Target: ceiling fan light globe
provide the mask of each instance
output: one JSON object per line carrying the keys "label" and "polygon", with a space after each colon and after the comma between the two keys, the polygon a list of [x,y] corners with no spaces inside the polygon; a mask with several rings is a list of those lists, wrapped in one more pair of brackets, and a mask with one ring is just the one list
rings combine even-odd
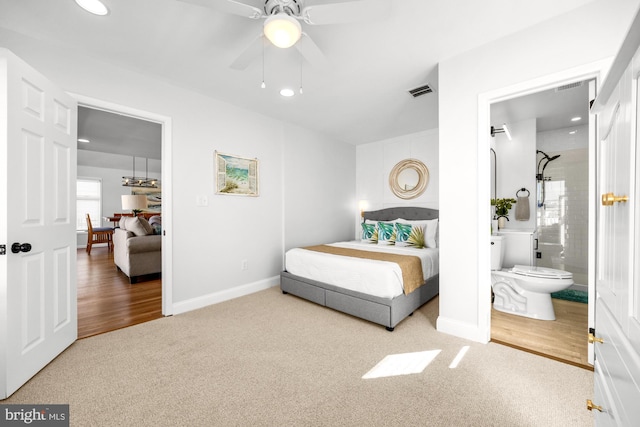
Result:
{"label": "ceiling fan light globe", "polygon": [[99,0],[75,0],[76,3],[82,8],[88,12],[100,16],[106,16],[109,12],[108,8]]}
{"label": "ceiling fan light globe", "polygon": [[264,24],[264,34],[271,43],[280,48],[288,48],[294,45],[301,37],[301,25],[296,19],[284,13],[278,13],[267,18]]}

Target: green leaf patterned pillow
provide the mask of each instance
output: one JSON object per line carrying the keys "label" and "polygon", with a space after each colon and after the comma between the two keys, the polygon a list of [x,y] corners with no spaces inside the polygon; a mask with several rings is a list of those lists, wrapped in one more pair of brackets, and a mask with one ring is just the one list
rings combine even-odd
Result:
{"label": "green leaf patterned pillow", "polygon": [[411,233],[407,241],[408,245],[420,249],[425,248],[425,241],[424,228],[419,226],[412,226]]}
{"label": "green leaf patterned pillow", "polygon": [[419,248],[424,248],[424,230],[422,227],[414,225],[401,223],[395,223],[396,231],[396,245],[399,246]]}
{"label": "green leaf patterned pillow", "polygon": [[394,223],[377,222],[378,238],[378,244],[385,245],[394,245],[396,238],[396,231]]}
{"label": "green leaf patterned pillow", "polygon": [[362,231],[361,240],[362,242],[377,243],[378,239],[378,232],[376,224],[366,223],[361,223]]}
{"label": "green leaf patterned pillow", "polygon": [[396,233],[396,240],[395,242],[396,246],[409,246],[408,241],[410,235],[412,230],[412,225],[409,224],[395,223]]}

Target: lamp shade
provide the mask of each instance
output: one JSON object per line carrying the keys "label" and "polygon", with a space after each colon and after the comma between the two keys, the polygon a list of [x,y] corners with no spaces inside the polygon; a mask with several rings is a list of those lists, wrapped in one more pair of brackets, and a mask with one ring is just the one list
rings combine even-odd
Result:
{"label": "lamp shade", "polygon": [[122,210],[141,210],[147,208],[147,197],[144,195],[121,195],[122,205]]}
{"label": "lamp shade", "polygon": [[294,45],[301,37],[301,24],[294,18],[285,13],[278,13],[267,18],[264,24],[264,35],[276,46],[282,48],[288,48]]}

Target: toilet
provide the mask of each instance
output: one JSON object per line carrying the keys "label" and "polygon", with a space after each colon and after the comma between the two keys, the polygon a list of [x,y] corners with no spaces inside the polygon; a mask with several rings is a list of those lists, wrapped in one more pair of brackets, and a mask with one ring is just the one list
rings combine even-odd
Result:
{"label": "toilet", "polygon": [[566,290],[574,283],[572,273],[560,270],[527,265],[517,264],[510,268],[502,269],[505,251],[509,251],[508,244],[509,240],[502,236],[491,236],[491,277],[494,296],[493,306],[496,310],[521,316],[542,320],[556,320],[550,293]]}

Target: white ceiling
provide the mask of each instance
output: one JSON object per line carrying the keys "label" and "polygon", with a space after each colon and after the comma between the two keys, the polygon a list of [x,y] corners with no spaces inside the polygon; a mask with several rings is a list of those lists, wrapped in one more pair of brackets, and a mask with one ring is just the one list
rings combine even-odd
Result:
{"label": "white ceiling", "polygon": [[[537,132],[541,132],[567,128],[574,126],[587,124],[589,117],[589,87],[588,82],[578,82],[570,85],[566,85],[511,99],[491,105],[490,115],[491,123],[494,127],[499,127],[503,124],[513,123],[535,118]],[[575,117],[580,117],[580,121],[571,121]]]}
{"label": "white ceiling", "polygon": [[[130,157],[138,157],[150,159],[161,159],[161,125],[157,123],[136,119],[132,117],[80,106],[78,110],[78,139],[88,139],[89,143],[78,141],[78,149],[105,153],[118,154]],[[144,164],[144,159],[136,159],[140,164]]]}
{"label": "white ceiling", "polygon": [[[589,3],[594,0],[468,0],[446,1],[424,0],[392,0],[389,15],[375,21],[313,26],[302,23],[303,29],[324,53],[326,62],[324,67],[302,63],[302,80],[304,93],[285,100],[278,93],[282,86],[300,87],[300,56],[295,49],[283,50],[267,45],[264,64],[266,88],[260,89],[263,68],[261,55],[243,71],[233,70],[229,66],[260,32],[262,22],[175,0],[103,0],[111,12],[105,17],[93,16],[78,7],[73,0],[0,0],[0,44],[3,39],[16,43],[41,43],[64,48],[131,70],[138,71],[238,106],[324,133],[348,143],[361,144],[438,127],[438,98],[437,64],[445,59]],[[432,84],[435,93],[413,99],[406,91],[426,83]],[[341,1],[300,0],[307,4],[337,3]],[[264,0],[242,0],[262,8]],[[360,0],[364,8],[368,1]],[[228,0],[209,0],[220,3]]]}

